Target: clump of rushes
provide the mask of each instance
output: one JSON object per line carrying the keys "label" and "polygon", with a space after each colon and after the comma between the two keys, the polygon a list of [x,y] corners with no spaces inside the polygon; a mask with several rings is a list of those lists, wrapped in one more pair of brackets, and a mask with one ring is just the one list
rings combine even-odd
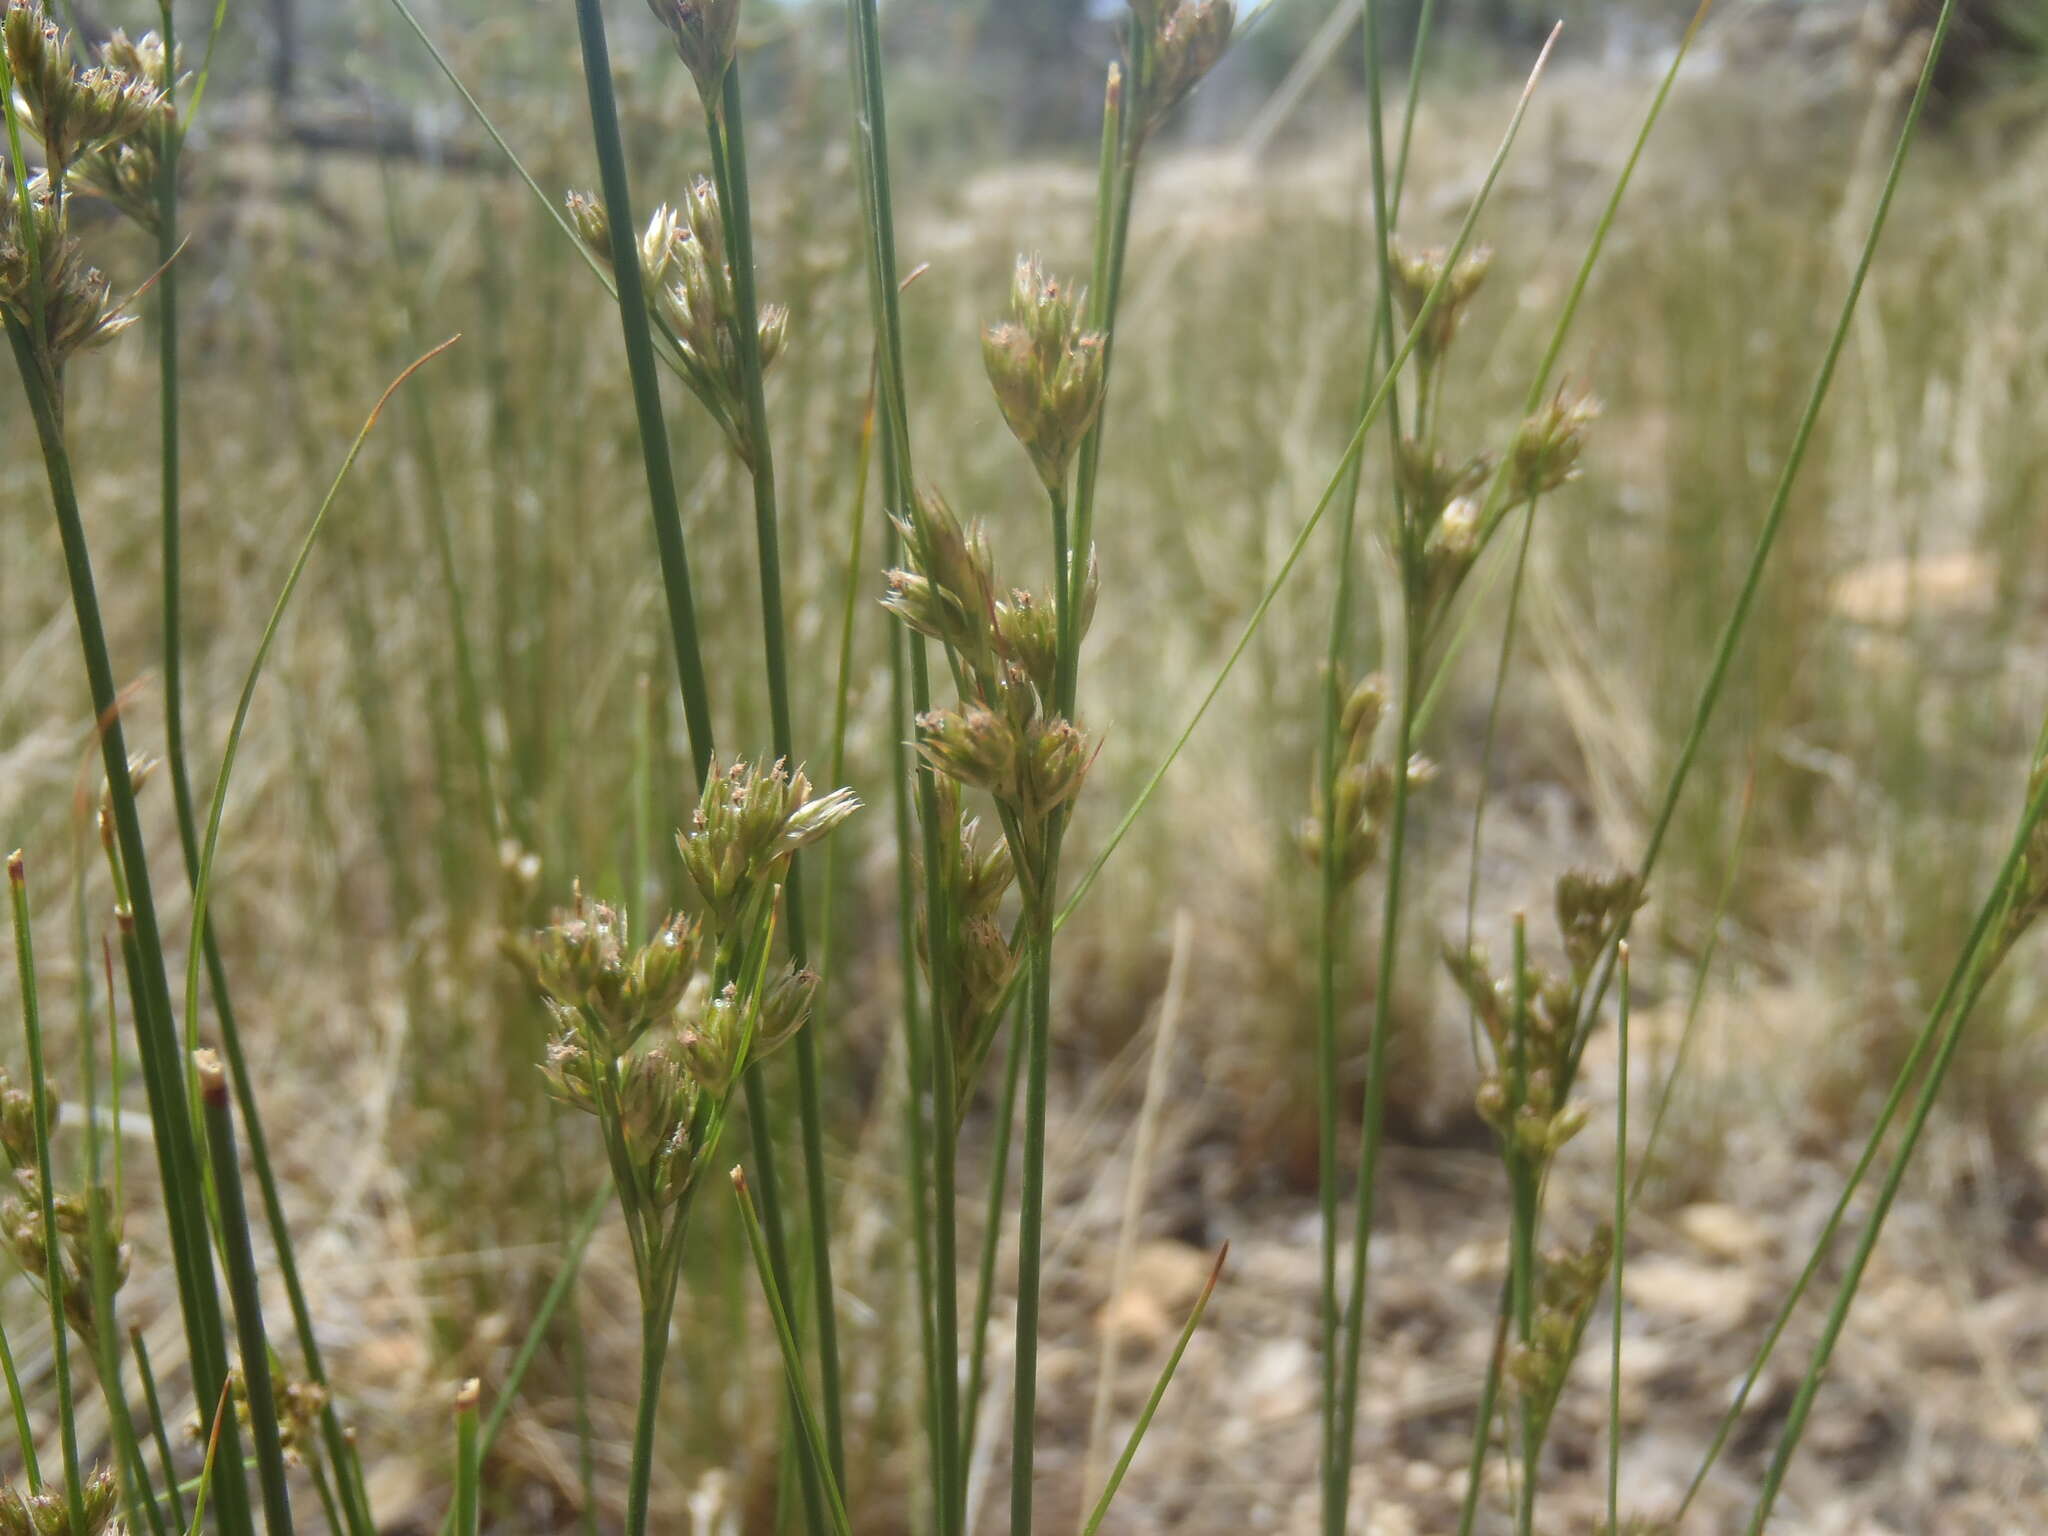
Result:
{"label": "clump of rushes", "polygon": [[[1557,881],[1554,910],[1566,963],[1562,974],[1529,961],[1522,918],[1516,916],[1513,964],[1507,977],[1496,978],[1484,951],[1476,946],[1446,950],[1446,966],[1473,1008],[1491,1051],[1491,1066],[1475,1093],[1478,1114],[1494,1132],[1511,1196],[1510,1266],[1503,1326],[1513,1330],[1505,1372],[1517,1391],[1520,1411],[1520,1529],[1529,1530],[1534,1518],[1539,1461],[1555,1404],[1612,1257],[1612,1236],[1604,1233],[1583,1253],[1538,1258],[1547,1174],[1558,1153],[1587,1123],[1587,1109],[1569,1097],[1582,1040],[1582,1021],[1600,959],[1643,903],[1641,888],[1632,873],[1600,875],[1574,871]],[[1482,1436],[1499,1381],[1491,1372],[1482,1399]]]}
{"label": "clump of rushes", "polygon": [[[7,0],[0,18],[0,113],[5,119],[5,167],[0,169],[0,311],[38,439],[64,559],[110,793],[109,807],[125,894],[121,912],[122,944],[164,1198],[194,1391],[200,1402],[217,1402],[227,1373],[225,1333],[208,1226],[200,1148],[186,1094],[176,1023],[117,692],[66,435],[64,371],[71,359],[117,335],[129,320],[72,229],[72,173],[130,148],[146,154],[169,122],[169,102],[149,76],[142,49],[81,67],[66,36],[28,0]],[[237,1434],[231,1422],[221,1435],[217,1511],[230,1534],[251,1528]],[[25,177],[23,145],[38,140],[47,170],[33,182]],[[75,1475],[66,1477],[73,1527],[82,1527]]]}
{"label": "clump of rushes", "polygon": [[816,794],[805,775],[778,762],[766,770],[737,760],[709,775],[689,825],[678,834],[679,849],[702,910],[668,918],[636,944],[625,910],[582,896],[528,943],[523,956],[557,1026],[542,1068],[551,1097],[597,1120],[633,1255],[643,1320],[640,1398],[628,1495],[628,1530],[645,1529],[656,1408],[689,1217],[700,1178],[723,1132],[733,1091],[750,1064],[796,1036],[810,1013],[816,974],[772,961],[773,939],[790,865],[799,850],[824,838],[859,806],[849,790]]}
{"label": "clump of rushes", "polygon": [[[640,283],[657,333],[665,344],[659,353],[718,423],[743,461],[751,465],[755,457],[748,424],[748,371],[740,335],[733,268],[718,191],[709,178],[695,180],[680,210],[665,204],[657,208],[637,241]],[[601,198],[589,193],[571,193],[565,203],[570,223],[591,253],[609,267],[613,248],[609,217]],[[755,327],[760,368],[768,369],[782,356],[788,332],[788,313],[782,306],[761,305]]]}
{"label": "clump of rushes", "polygon": [[[1377,1166],[1384,1121],[1386,1058],[1401,915],[1408,795],[1430,775],[1414,744],[1439,639],[1478,557],[1508,516],[1573,478],[1596,405],[1562,390],[1518,426],[1500,455],[1456,452],[1446,443],[1444,401],[1450,359],[1492,265],[1488,250],[1417,249],[1389,236],[1384,255],[1386,324],[1396,308],[1408,328],[1414,404],[1409,428],[1392,436],[1392,486],[1383,538],[1396,574],[1400,609],[1388,643],[1399,668],[1347,695],[1340,676],[1351,611],[1348,549],[1332,623],[1322,753],[1303,843],[1323,872],[1319,934],[1318,1065],[1324,1273],[1323,1336],[1326,1351],[1339,1357],[1325,1366],[1324,1529],[1341,1530],[1347,1510]],[[1363,1118],[1364,1137],[1356,1186],[1352,1264],[1339,1322],[1335,1074],[1337,981],[1345,899],[1358,877],[1384,851],[1385,875]],[[1506,1136],[1556,1138],[1550,1146],[1520,1145],[1531,1202],[1544,1164],[1573,1128],[1566,1110],[1543,1099],[1569,1080],[1574,1021],[1587,978],[1575,961],[1568,1007],[1538,986],[1535,1010],[1484,1012],[1503,1063],[1510,1016],[1515,1019],[1515,1071],[1490,1078],[1482,1103]],[[1376,760],[1371,740],[1383,714],[1393,719],[1392,743]],[[1530,1040],[1557,1056],[1528,1071],[1522,1052]],[[1471,984],[1492,997],[1481,959],[1466,955]],[[1341,858],[1329,858],[1327,823],[1343,838]]]}

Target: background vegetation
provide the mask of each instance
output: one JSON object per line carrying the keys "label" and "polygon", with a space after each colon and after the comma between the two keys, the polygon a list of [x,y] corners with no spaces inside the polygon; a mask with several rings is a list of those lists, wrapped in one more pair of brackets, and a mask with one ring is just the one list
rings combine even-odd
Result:
{"label": "background vegetation", "polygon": [[[546,1018],[502,950],[564,901],[572,880],[649,912],[681,899],[667,835],[696,803],[615,311],[568,242],[505,169],[398,13],[384,7],[231,10],[209,106],[186,150],[189,244],[178,258],[186,370],[184,716],[205,785],[270,601],[370,400],[402,367],[449,334],[463,342],[396,399],[345,489],[281,634],[227,804],[210,922],[218,936],[344,1413],[391,1522],[438,1523],[447,1495],[446,1386],[502,1378],[603,1169],[598,1148],[542,1095]],[[1650,1364],[1628,1381],[1643,1508],[1678,1492],[1972,923],[2011,834],[2044,711],[2048,571],[2033,556],[2048,480],[2048,130],[2025,6],[1974,14],[1975,63],[1942,79],[1725,695],[1637,927],[1632,959],[1640,1126],[1684,1048],[1693,1054],[1656,1144],[1637,1239],[1654,1294],[1629,1316]],[[1632,861],[1692,716],[1879,189],[1918,61],[1909,17],[1813,42],[1767,6],[1717,17],[1683,74],[1616,226],[1564,362],[1604,404],[1582,474],[1541,504],[1511,671],[1490,726],[1502,604],[1485,599],[1418,746],[1444,768],[1415,806],[1388,1087],[1390,1244],[1374,1329],[1398,1363],[1360,1433],[1375,1530],[1437,1530],[1453,1510],[1473,1402],[1431,1396],[1441,1374],[1485,1360],[1504,1198],[1479,1157],[1467,1008],[1436,961],[1465,923],[1473,815],[1491,799],[1475,878],[1480,933],[1502,951],[1564,867]],[[1302,859],[1338,561],[1319,544],[1150,810],[1063,936],[1055,997],[1044,1429],[1046,1530],[1079,1518],[1100,1329],[1127,1341],[1106,1373],[1117,1422],[1127,1423],[1188,1303],[1190,1250],[1236,1245],[1208,1326],[1119,1507],[1131,1530],[1311,1529],[1313,1522],[1315,882]],[[1101,746],[1071,844],[1099,849],[1221,664],[1342,452],[1356,420],[1375,302],[1354,38],[1298,70],[1325,7],[1273,0],[1147,166],[1118,335],[1096,532],[1106,594],[1087,651],[1088,726]],[[849,678],[844,780],[871,808],[810,875],[830,903],[818,1021],[859,1529],[902,1529],[916,1502],[913,1281],[895,1163],[899,949],[882,521],[864,477],[874,339],[839,7],[754,6],[743,39],[761,291],[790,307],[790,345],[767,386],[776,427],[796,737],[817,776]],[[2020,1318],[2040,1299],[2044,964],[2023,945],[1989,991],[1909,1186],[1910,1219],[1869,1306],[1954,1315],[1941,1367],[1852,1355],[1787,1530],[2025,1530],[2048,1509],[2034,1453],[2048,1339]],[[1023,250],[1086,271],[1095,205],[1094,130],[1114,20],[1077,5],[885,7],[917,470],[983,519],[1005,567],[1037,570],[1042,511],[983,377],[981,331]],[[101,787],[34,430],[10,386],[0,422],[0,838],[36,870],[43,1012],[97,1018],[111,892],[89,819]],[[1521,400],[1681,17],[1664,5],[1589,10],[1541,93],[1481,225],[1495,267],[1467,317],[1452,378],[1461,434],[1498,441]],[[656,1486],[657,1522],[771,1529],[779,1496],[780,1371],[736,1219],[721,1199],[704,1214],[675,1335]],[[633,1271],[608,1226],[485,1475],[487,1523],[532,1530],[615,1520],[632,1410]],[[70,370],[67,409],[131,745],[161,743],[156,376],[147,303],[128,338]],[[713,427],[671,401],[673,447],[722,742],[765,754],[769,738],[746,475]],[[1509,2],[1445,7],[1421,103],[1402,234],[1446,240],[1477,191],[1531,50],[1531,18]],[[420,18],[544,189],[595,183],[574,33],[565,10],[512,14],[445,4]],[[615,84],[642,203],[678,197],[706,162],[688,78],[651,18],[612,17]],[[127,1229],[138,1250],[125,1307],[159,1355],[180,1339],[153,1194],[137,1179]],[[1374,890],[1351,911],[1340,1003],[1348,1098],[1363,1074],[1382,910]],[[1560,1432],[1560,1519],[1593,1519],[1602,1375]],[[1612,1134],[1589,1135],[1558,1164],[1567,1222],[1603,1211]],[[1384,547],[1363,535],[1358,671],[1394,620]],[[1702,1518],[1732,1520],[1776,1436],[1737,1440]],[[96,234],[104,264],[132,286],[157,260],[132,232]],[[992,1123],[987,1097],[969,1106],[962,1187],[979,1187]],[[142,798],[155,864],[176,870],[167,794]],[[1604,1112],[1617,1088],[1611,1040],[1589,1055],[1585,1093]],[[1364,462],[1364,507],[1391,495],[1384,453]],[[1473,583],[1504,582],[1516,541],[1500,540]],[[39,1416],[48,1356],[17,1346]],[[75,1033],[53,1041],[52,1077],[74,1082]],[[114,1123],[141,1166],[139,1095]],[[166,923],[185,923],[182,883],[160,878]]]}

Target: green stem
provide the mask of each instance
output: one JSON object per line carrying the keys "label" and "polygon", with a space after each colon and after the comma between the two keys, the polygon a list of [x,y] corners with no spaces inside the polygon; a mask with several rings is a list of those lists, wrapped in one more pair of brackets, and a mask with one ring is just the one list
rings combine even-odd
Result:
{"label": "green stem", "polygon": [[[784,1296],[790,1293],[791,1268],[785,1226],[781,1218],[775,1162],[773,1110],[768,1100],[760,1062],[748,1064],[743,1075],[743,1088],[772,1271],[778,1288]],[[808,1524],[813,1536],[821,1532],[824,1513],[818,1466],[807,1442],[796,1446],[800,1486],[803,1492]]]}
{"label": "green stem", "polygon": [[129,1338],[151,1423],[152,1437],[158,1457],[173,1523],[179,1530],[188,1527],[184,1506],[155,1377],[142,1331],[138,1326],[129,1330]]}
{"label": "green stem", "polygon": [[654,1278],[649,1293],[643,1293],[643,1309],[639,1383],[624,1529],[631,1536],[642,1536],[647,1531],[655,1430],[659,1415],[661,1384],[669,1341],[670,1321],[680,1273],[679,1266],[671,1266],[669,1273]]}
{"label": "green stem", "polygon": [[1469,245],[1479,216],[1490,198],[1518,133],[1555,41],[1554,31],[1530,74],[1480,188],[1447,251],[1444,275],[1432,288],[1358,422],[1339,463],[1266,588],[1260,596],[1223,665],[1161,761],[1154,768],[1110,836],[1061,906],[1055,926],[1063,925],[1080,904],[1158,790],[1245,654],[1329,508],[1334,504],[1372,429],[1388,402],[1396,378],[1440,304],[1449,272]]}
{"label": "green stem", "polygon": [[[1320,866],[1317,958],[1318,1193],[1321,1231],[1322,1461],[1322,1517],[1325,1536],[1343,1536],[1349,1500],[1352,1405],[1341,1398],[1337,1250],[1341,1235],[1337,1190],[1338,1088],[1337,1002],[1346,882],[1334,824],[1340,749],[1339,731],[1346,656],[1352,624],[1356,511],[1363,455],[1351,456],[1339,496],[1340,516],[1335,557],[1337,576],[1325,662],[1320,763],[1324,848]],[[1377,0],[1366,0],[1364,11],[1365,63],[1377,295],[1372,332],[1361,387],[1361,417],[1382,386],[1378,377],[1382,348],[1387,350],[1385,408],[1393,451],[1399,451],[1401,428],[1392,350],[1394,343],[1389,247],[1391,233],[1385,162]],[[1397,485],[1393,510],[1397,529],[1406,530],[1406,511]],[[1405,774],[1405,752],[1397,761],[1397,772]]]}
{"label": "green stem", "polygon": [[33,1429],[28,1418],[26,1402],[3,1321],[0,1321],[0,1376],[8,1391],[18,1446],[30,1492],[40,1493],[42,1485],[41,1471],[37,1456]]}
{"label": "green stem", "polygon": [[1218,1282],[1228,1251],[1227,1241],[1220,1250],[1207,1280],[1138,1418],[1113,1470],[1082,1529],[1081,1536],[1096,1536],[1115,1496],[1147,1433],[1177,1369],[1201,1321]]}
{"label": "green stem", "polygon": [[1033,1478],[1035,1448],[1037,1365],[1044,1207],[1047,1092],[1049,1069],[1051,924],[1049,895],[1041,910],[1028,959],[1030,971],[1020,1203],[1011,1498],[1011,1536],[1032,1536]]}
{"label": "green stem", "polygon": [[989,1184],[984,1206],[985,1217],[977,1273],[976,1296],[970,1333],[970,1354],[961,1443],[964,1456],[972,1457],[986,1368],[986,1351],[1005,1204],[1010,1151],[1027,1031],[1014,1019],[1006,1047],[1003,1081],[989,1153]]}
{"label": "green stem", "polygon": [[1386,1050],[1392,1026],[1392,1009],[1405,864],[1409,773],[1418,671],[1414,627],[1411,622],[1403,659],[1403,676],[1394,755],[1394,793],[1390,811],[1386,880],[1362,1122],[1362,1143],[1353,1222],[1353,1246],[1346,1301],[1332,1477],[1339,1510],[1347,1508],[1369,1280],[1368,1259],[1374,1223],[1378,1164],[1384,1129],[1386,1093]]}
{"label": "green stem", "polygon": [[227,1083],[218,1061],[202,1061],[199,1071],[214,1185],[221,1219],[221,1234],[236,1322],[241,1367],[268,1536],[292,1536],[293,1530],[277,1409],[272,1382],[268,1340],[261,1315],[260,1286],[243,1198]]}
{"label": "green stem", "polygon": [[[773,1322],[802,1437],[811,1446],[814,1464],[826,1461],[820,1429],[805,1386],[803,1365],[782,1293],[768,1259],[762,1221],[751,1200],[748,1183],[738,1166],[732,1170],[732,1179],[746,1233]],[[851,1536],[850,1520],[837,1484],[830,1478],[828,1469],[824,1487],[833,1536]]]}
{"label": "green stem", "polygon": [[65,1305],[64,1247],[56,1221],[47,1069],[44,1057],[39,996],[30,925],[24,859],[18,851],[8,856],[7,868],[30,1086],[36,1162],[36,1186],[44,1259],[43,1281],[49,1313],[66,1502],[73,1532],[86,1530],[82,1478],[69,1357],[69,1330]]}
{"label": "green stem", "polygon": [[1629,973],[1627,946],[1620,951],[1620,984],[1617,1034],[1618,1048],[1614,1191],[1611,1334],[1608,1413],[1607,1530],[1619,1536],[1619,1500],[1622,1432],[1621,1401],[1621,1375],[1623,1344],[1623,1283],[1627,1226],[1630,1202],[1628,1173],[1629,1031],[1632,990]]}
{"label": "green stem", "polygon": [[634,396],[637,422],[696,775],[701,784],[708,771],[712,749],[709,691],[701,653],[690,574],[661,402],[647,308],[638,283],[626,279],[639,271],[628,181],[600,0],[576,0],[575,8],[600,181],[611,228],[613,270],[621,276],[616,286],[622,334]]}
{"label": "green stem", "polygon": [[[775,471],[764,391],[764,367],[759,350],[759,304],[740,74],[736,66],[725,73],[721,110],[712,123],[714,140],[724,145],[713,166],[725,176],[719,194],[733,253],[734,288],[741,369],[745,381],[765,655],[775,753],[794,767],[795,754],[780,555]],[[845,1474],[840,1372],[816,1030],[804,1029],[796,1038],[800,1139],[804,1168],[812,1287],[826,1443],[834,1479],[843,1486]],[[786,917],[789,951],[798,966],[809,962],[802,883],[793,859],[786,881]]]}
{"label": "green stem", "polygon": [[456,1405],[457,1442],[455,1516],[457,1536],[477,1536],[480,1526],[479,1492],[480,1462],[478,1439],[478,1386],[473,1380],[458,1390]]}

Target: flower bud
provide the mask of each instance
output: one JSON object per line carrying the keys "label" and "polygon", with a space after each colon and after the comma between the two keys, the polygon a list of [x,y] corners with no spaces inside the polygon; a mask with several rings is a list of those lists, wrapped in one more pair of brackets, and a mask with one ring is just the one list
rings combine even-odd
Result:
{"label": "flower bud", "polygon": [[671,31],[680,57],[692,74],[707,111],[715,115],[719,112],[720,88],[735,56],[740,0],[650,0],[656,17]]}
{"label": "flower bud", "polygon": [[1522,423],[1510,452],[1510,468],[1515,489],[1527,498],[1553,490],[1576,476],[1586,433],[1601,409],[1597,400],[1589,394],[1569,394],[1561,387],[1545,406]]}
{"label": "flower bud", "polygon": [[1430,295],[1441,281],[1443,289],[1416,342],[1417,356],[1426,367],[1439,361],[1454,339],[1463,311],[1489,271],[1493,253],[1485,246],[1474,247],[1452,264],[1448,252],[1441,249],[1412,249],[1397,239],[1390,243],[1390,276],[1403,313],[1411,326],[1421,320]]}

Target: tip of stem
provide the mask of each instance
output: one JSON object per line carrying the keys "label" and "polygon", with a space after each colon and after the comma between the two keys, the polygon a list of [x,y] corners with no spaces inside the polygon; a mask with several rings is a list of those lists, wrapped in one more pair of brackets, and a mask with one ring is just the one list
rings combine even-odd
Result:
{"label": "tip of stem", "polygon": [[730,1170],[730,1177],[736,1192],[743,1196],[748,1193],[748,1187],[743,1168],[737,1164]]}
{"label": "tip of stem", "polygon": [[203,1048],[193,1051],[192,1058],[203,1098],[212,1106],[224,1106],[227,1101],[227,1087],[226,1076],[220,1057],[212,1049]]}
{"label": "tip of stem", "polygon": [[10,882],[16,886],[25,886],[25,865],[24,856],[21,850],[17,849],[10,852],[7,857],[7,866]]}
{"label": "tip of stem", "polygon": [[481,1397],[481,1384],[480,1379],[472,1377],[459,1384],[454,1392],[453,1403],[455,1411],[458,1415],[474,1413],[479,1408]]}
{"label": "tip of stem", "polygon": [[116,925],[124,939],[133,938],[135,931],[135,917],[131,906],[124,903],[116,906],[114,912]]}

